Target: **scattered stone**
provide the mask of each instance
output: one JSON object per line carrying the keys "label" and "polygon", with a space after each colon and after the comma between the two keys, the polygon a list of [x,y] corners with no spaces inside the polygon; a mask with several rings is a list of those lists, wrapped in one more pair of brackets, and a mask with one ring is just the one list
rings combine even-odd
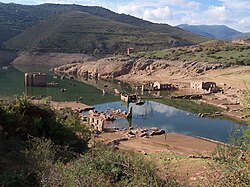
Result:
{"label": "scattered stone", "polygon": [[142,133],[148,132],[148,129],[143,129],[139,131]]}
{"label": "scattered stone", "polygon": [[141,134],[140,137],[145,137],[149,135],[147,134],[149,133],[145,132]]}
{"label": "scattered stone", "polygon": [[158,131],[158,128],[154,127],[152,127],[151,130],[154,131]]}
{"label": "scattered stone", "polygon": [[197,69],[196,72],[197,73],[199,74],[203,72],[205,70],[201,69]]}
{"label": "scattered stone", "polygon": [[128,135],[136,135],[134,132],[130,131],[129,130]]}
{"label": "scattered stone", "polygon": [[211,156],[203,155],[190,155],[186,158],[194,158],[207,159],[211,159],[212,157]]}
{"label": "scattered stone", "polygon": [[144,155],[149,155],[144,151],[142,151],[143,156]]}
{"label": "scattered stone", "polygon": [[163,130],[157,131],[155,131],[151,132],[150,136],[161,135],[166,133],[165,130],[161,129]]}
{"label": "scattered stone", "polygon": [[205,115],[201,113],[198,113],[198,116],[202,118],[206,116]]}

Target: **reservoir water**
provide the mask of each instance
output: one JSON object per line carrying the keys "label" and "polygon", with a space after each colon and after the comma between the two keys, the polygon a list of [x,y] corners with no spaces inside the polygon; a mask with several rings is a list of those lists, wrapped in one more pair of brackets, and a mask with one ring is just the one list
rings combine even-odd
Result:
{"label": "reservoir water", "polygon": [[[132,90],[128,84],[116,81],[99,81],[91,80],[87,81],[83,80],[77,80],[65,79],[61,80],[59,76],[53,78],[53,74],[48,72],[46,67],[44,71],[47,71],[47,82],[51,82],[54,81],[59,83],[58,87],[53,87],[39,88],[31,87],[25,88],[23,83],[24,77],[24,73],[22,72],[41,70],[41,67],[36,67],[24,66],[7,70],[3,70],[0,64],[0,96],[2,97],[25,94],[32,96],[50,96],[52,100],[61,101],[71,101],[81,97],[83,98],[83,102],[90,105],[94,105],[97,110],[107,110],[108,108],[121,109],[127,111],[129,107],[133,108],[133,116],[132,120],[122,119],[118,119],[111,123],[110,126],[117,127],[123,127],[127,128],[130,126],[136,126],[146,128],[155,127],[166,130],[168,132],[174,132],[194,136],[198,136],[221,141],[226,142],[230,136],[230,132],[235,128],[247,129],[247,127],[231,120],[220,118],[199,118],[197,112],[203,108],[192,102],[176,101],[169,106],[168,102],[164,99],[160,100],[154,100],[150,98],[147,99],[144,105],[140,106],[130,103],[129,106],[126,105],[120,101],[120,97],[113,94],[115,88],[124,92],[130,93]],[[104,95],[102,90],[104,86],[108,93]],[[60,88],[65,88],[67,92],[60,92]]]}

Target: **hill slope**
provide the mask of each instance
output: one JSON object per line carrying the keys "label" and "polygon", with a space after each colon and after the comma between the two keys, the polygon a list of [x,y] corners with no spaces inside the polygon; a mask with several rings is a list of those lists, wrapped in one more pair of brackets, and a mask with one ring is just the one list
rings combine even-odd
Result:
{"label": "hill slope", "polygon": [[127,47],[134,47],[141,50],[155,50],[175,46],[190,45],[187,41],[181,38],[177,40],[165,33],[154,33],[139,27],[114,21],[89,14],[83,12],[75,11],[60,15],[55,18],[48,21],[44,21],[36,25],[17,36],[4,43],[10,49],[17,49],[23,51],[28,50],[44,52],[75,52],[104,54],[125,51]]}
{"label": "hill slope", "polygon": [[202,35],[203,36],[204,36],[217,39],[227,39],[225,40],[232,39],[235,35],[239,35],[243,33],[240,32],[235,30],[228,27],[224,25],[195,25],[181,24],[183,25],[178,25],[178,27],[190,32]]}
{"label": "hill slope", "polygon": [[[11,37],[5,35],[3,39],[0,39],[0,43],[9,40],[4,44],[8,48],[19,50],[44,51],[49,52],[80,52],[93,53],[94,51],[98,53],[110,53],[122,51],[129,46],[138,48],[140,50],[162,49],[176,46],[191,45],[207,41],[207,38],[199,36],[165,24],[157,24],[142,20],[128,15],[118,14],[101,7],[93,7],[74,5],[65,5],[45,4],[36,6],[32,6],[11,4],[0,4],[0,16],[2,20],[0,23],[0,28],[4,26],[7,30],[15,32]],[[13,38],[14,35],[21,33],[21,34]]]}

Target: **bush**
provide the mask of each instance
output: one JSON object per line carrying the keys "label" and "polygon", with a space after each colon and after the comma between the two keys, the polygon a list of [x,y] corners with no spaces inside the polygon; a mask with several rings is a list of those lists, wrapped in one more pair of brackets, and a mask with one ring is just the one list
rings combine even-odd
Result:
{"label": "bush", "polygon": [[[231,138],[231,141],[229,145],[218,146],[218,147],[215,154],[215,160],[219,163],[221,167],[221,171],[223,171],[219,181],[217,179],[216,184],[216,186],[225,187],[245,187],[250,186],[250,128],[249,128],[243,132],[243,135],[239,136],[239,132],[237,129]],[[250,115],[250,103],[249,92],[247,92],[246,95],[246,113]]]}
{"label": "bush", "polygon": [[[171,180],[167,181],[160,178],[157,174],[156,166],[150,162],[144,160],[142,156],[134,153],[116,150],[100,143],[96,143],[92,148],[87,148],[87,144],[89,139],[89,132],[85,124],[80,121],[78,115],[67,109],[59,112],[53,111],[46,105],[36,105],[26,102],[26,98],[2,101],[0,105],[0,156],[6,159],[16,167],[0,166],[0,171],[4,171],[0,175],[0,182],[1,186],[94,186],[141,186],[175,186],[175,182]],[[76,134],[76,132],[81,134],[80,138]]]}
{"label": "bush", "polygon": [[61,186],[128,186],[173,186],[174,182],[170,181],[168,182],[163,180],[156,174],[156,170],[155,166],[151,163],[146,161],[139,155],[132,153],[128,152],[124,152],[110,148],[102,144],[98,143],[95,147],[75,161],[69,163],[65,166],[59,163],[56,167],[56,176],[50,178],[53,179],[46,185],[52,186],[58,182],[58,178]]}

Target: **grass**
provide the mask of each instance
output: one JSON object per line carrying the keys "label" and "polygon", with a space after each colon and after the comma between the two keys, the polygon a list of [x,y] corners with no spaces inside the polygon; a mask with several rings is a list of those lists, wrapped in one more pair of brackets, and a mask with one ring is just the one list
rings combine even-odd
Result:
{"label": "grass", "polygon": [[244,45],[240,45],[223,42],[219,42],[213,41],[215,42],[206,43],[201,45],[195,46],[178,48],[174,49],[174,48],[170,49],[151,52],[143,53],[144,52],[133,54],[130,56],[137,57],[142,57],[156,59],[173,60],[192,61],[196,61],[212,63],[220,63],[228,65],[250,65],[250,46]]}
{"label": "grass", "polygon": [[220,111],[222,111],[222,109],[216,107],[211,105],[205,104],[203,103],[190,100],[178,99],[170,99],[166,98],[164,99],[153,99],[153,101],[157,101],[157,102],[183,110],[198,114],[199,113],[212,113]]}
{"label": "grass", "polygon": [[35,6],[12,4],[8,4],[0,3],[1,16],[0,31],[1,31],[0,44],[4,42],[5,47],[17,50],[27,50],[43,52],[68,52],[73,53],[78,52],[98,55],[101,54],[126,53],[126,47],[135,47],[137,51],[143,51],[156,50],[179,46],[197,44],[208,40],[208,39],[182,30],[178,28],[165,24],[156,24],[137,18],[128,15],[118,14],[101,7],[93,7],[74,5],[59,5],[47,4]]}

